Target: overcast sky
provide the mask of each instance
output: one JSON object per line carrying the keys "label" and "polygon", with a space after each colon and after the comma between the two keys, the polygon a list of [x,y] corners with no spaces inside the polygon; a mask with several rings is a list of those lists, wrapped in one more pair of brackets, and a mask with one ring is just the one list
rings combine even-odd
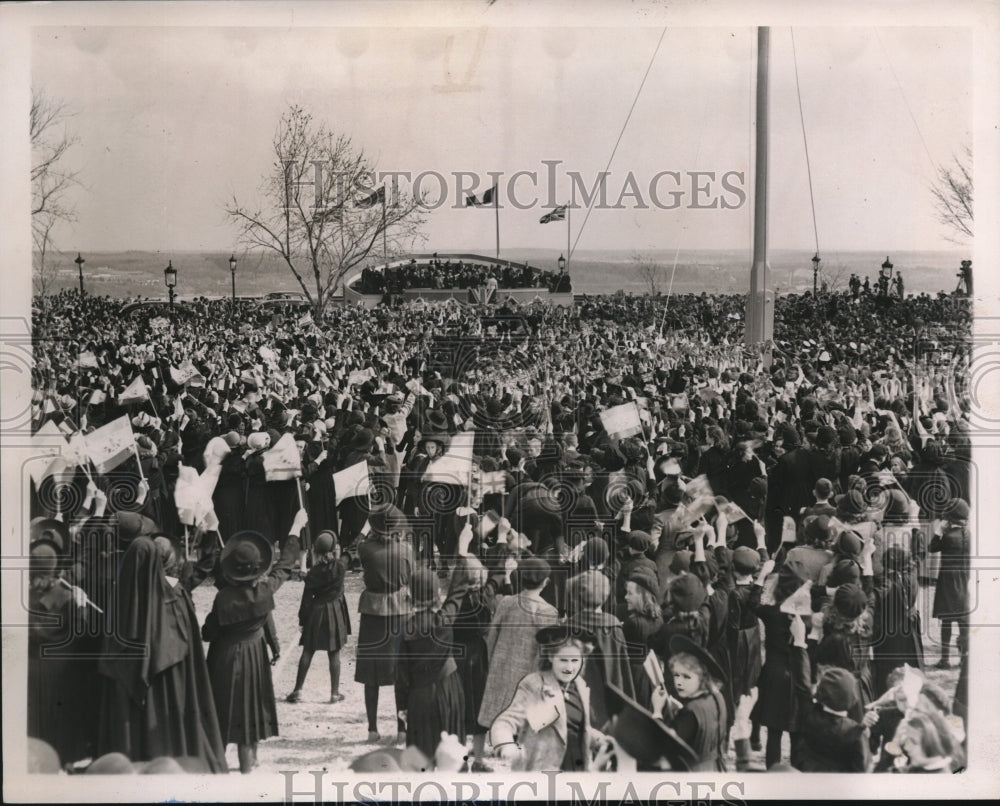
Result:
{"label": "overcast sky", "polygon": [[[441,173],[448,181],[449,201],[427,218],[428,247],[493,250],[493,211],[455,208],[454,172],[500,171],[508,178],[517,171],[538,171],[538,190],[524,177],[514,186],[520,203],[538,202],[532,210],[500,210],[501,239],[505,246],[563,248],[566,225],[537,223],[551,197],[563,203],[571,193],[566,171],[577,171],[588,189],[605,169],[663,28],[372,28],[38,27],[31,34],[32,83],[75,110],[69,126],[80,142],[70,157],[86,187],[75,194],[78,221],[57,233],[58,244],[71,250],[230,250],[235,236],[221,209],[231,193],[250,201],[272,161],[271,138],[283,110],[297,102],[366,149],[382,170]],[[968,28],[873,28],[816,27],[793,29],[821,250],[950,248],[935,218],[928,188],[935,170],[972,142],[972,37]],[[584,211],[574,213],[571,232],[580,249],[746,248],[750,247],[752,97],[756,32],[753,27],[668,28],[610,168],[608,203],[616,202],[631,175],[647,209],[637,211],[635,195],[622,199],[626,209],[594,209],[581,235]],[[814,238],[789,26],[772,28],[772,150],[771,242],[773,247],[813,249]],[[654,176],[663,171],[680,172],[681,185],[665,174],[657,185],[660,201],[669,202],[671,189],[683,191],[678,210],[657,209],[649,189]],[[716,171],[702,196],[692,196],[691,171]],[[543,160],[559,160],[553,194]],[[736,209],[690,209],[717,198]],[[722,173],[743,192],[722,189]],[[423,187],[436,197],[440,183],[430,179]]]}

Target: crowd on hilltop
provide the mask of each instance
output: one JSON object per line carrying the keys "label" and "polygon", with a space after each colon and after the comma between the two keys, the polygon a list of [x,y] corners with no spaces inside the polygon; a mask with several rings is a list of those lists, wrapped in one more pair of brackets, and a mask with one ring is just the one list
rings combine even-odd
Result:
{"label": "crowd on hilltop", "polygon": [[[734,761],[740,771],[955,772],[964,768],[968,708],[970,508],[969,300],[961,296],[789,295],[777,299],[773,340],[752,350],[743,345],[743,296],[586,296],[570,308],[508,300],[501,306],[416,301],[374,308],[335,306],[305,322],[242,302],[198,300],[172,321],[144,312],[123,316],[127,301],[66,292],[35,301],[34,430],[66,442],[63,458],[32,478],[28,727],[38,765],[91,771],[226,771],[225,747],[236,743],[241,772],[256,766],[258,743],[278,734],[277,698],[269,665],[290,637],[303,647],[290,703],[298,703],[315,652],[328,657],[331,718],[344,717],[340,654],[353,648],[372,750],[354,768],[396,770],[450,764],[454,747],[471,739],[464,770],[490,770],[490,752],[516,770],[723,770]],[[302,581],[301,636],[278,635],[272,615],[277,588]],[[407,750],[386,749],[377,717],[380,688],[391,686],[398,716],[388,735]],[[124,416],[132,433],[95,461],[95,443]],[[190,592],[209,578],[218,590],[210,613],[199,619]],[[364,584],[357,615],[347,611],[344,579],[357,570]],[[926,647],[928,619],[940,623],[940,641]],[[933,609],[922,611],[920,590],[933,588]],[[71,651],[42,658],[54,643]]]}
{"label": "crowd on hilltop", "polygon": [[419,263],[414,257],[406,266],[384,270],[369,268],[364,269],[356,287],[361,293],[370,294],[399,293],[406,290],[415,289],[468,289],[486,287],[493,289],[518,289],[531,288],[546,289],[552,292],[569,293],[573,289],[568,273],[543,270],[525,264],[483,264],[449,259],[441,260],[436,257]]}

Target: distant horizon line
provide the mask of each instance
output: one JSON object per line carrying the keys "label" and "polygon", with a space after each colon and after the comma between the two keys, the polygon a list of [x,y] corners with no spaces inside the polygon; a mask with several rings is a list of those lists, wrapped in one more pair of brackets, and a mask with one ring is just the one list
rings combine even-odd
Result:
{"label": "distant horizon line", "polygon": [[[67,255],[74,251],[80,253],[89,252],[93,254],[122,254],[132,252],[170,255],[175,254],[222,254],[226,251],[235,252],[232,248],[175,249],[153,248],[135,248],[101,249],[85,249],[59,250],[56,254]],[[971,253],[971,248],[956,246],[952,248],[917,249],[872,248],[860,249],[829,249],[820,251],[821,259],[824,254],[862,254],[886,252],[890,256],[894,254],[930,253],[951,254]],[[617,247],[601,249],[579,248],[575,254],[596,254],[618,252],[634,252],[642,255],[651,252],[673,251],[678,248],[672,246],[641,249],[629,247]],[[482,250],[471,248],[446,248],[413,250],[402,254],[467,254],[472,253],[490,257],[495,251],[495,246]],[[745,247],[681,247],[679,253],[691,252],[718,253],[743,251]],[[565,254],[565,249],[541,247],[514,246],[505,248],[503,252],[545,252],[555,254]],[[815,252],[814,247],[783,247],[770,249],[769,254],[784,253],[802,253]]]}

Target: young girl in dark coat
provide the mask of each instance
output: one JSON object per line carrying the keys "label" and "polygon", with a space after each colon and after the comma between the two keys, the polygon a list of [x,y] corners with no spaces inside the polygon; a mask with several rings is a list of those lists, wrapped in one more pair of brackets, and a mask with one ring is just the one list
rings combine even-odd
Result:
{"label": "young girl in dark coat", "polygon": [[726,771],[725,755],[728,717],[722,688],[725,683],[723,671],[710,653],[687,636],[675,635],[670,638],[670,658],[668,665],[675,690],[683,705],[673,718],[671,726],[678,736],[696,752],[697,760],[690,771]]}
{"label": "young girl in dark coat", "polygon": [[952,499],[946,507],[948,525],[941,536],[933,536],[928,551],[941,554],[941,566],[935,591],[932,616],[941,620],[941,657],[937,668],[950,668],[950,646],[954,624],[958,627],[957,645],[960,657],[968,653],[969,622],[970,534],[968,527],[969,505],[960,499]]}
{"label": "young girl in dark coat", "polygon": [[923,669],[923,648],[921,634],[921,620],[916,601],[918,590],[910,554],[907,550],[898,546],[891,546],[886,549],[883,559],[883,573],[875,582],[873,649],[873,673],[874,695],[877,699],[889,689],[888,678],[891,672],[904,664]]}
{"label": "young girl in dark coat", "polygon": [[236,743],[241,773],[249,773],[256,764],[257,742],[278,735],[276,705],[263,625],[275,607],[274,594],[289,577],[298,558],[299,542],[296,535],[304,525],[301,513],[292,525],[292,533],[286,541],[279,562],[271,569],[274,548],[269,540],[254,531],[234,534],[223,550],[220,566],[228,584],[218,592],[202,629],[202,637],[210,642],[207,663],[224,743]]}
{"label": "young girl in dark coat", "polygon": [[751,733],[750,714],[758,695],[757,686],[762,667],[762,654],[759,622],[756,611],[759,604],[761,587],[754,584],[754,575],[760,570],[761,562],[759,552],[746,546],[739,546],[733,553],[732,566],[734,574],[734,585],[730,593],[728,607],[727,642],[731,661],[734,710],[733,736],[738,770],[747,769],[750,762],[750,737]]}
{"label": "young girl in dark coat", "polygon": [[350,619],[343,587],[349,561],[348,556],[342,556],[333,534],[327,530],[318,534],[313,546],[315,563],[306,575],[299,616],[302,633],[300,644],[303,648],[299,663],[294,690],[285,698],[288,703],[300,702],[302,689],[315,651],[325,651],[328,655],[331,688],[330,703],[337,703],[346,699],[339,691],[341,665],[340,652],[351,631]]}
{"label": "young girl in dark coat", "polygon": [[396,668],[396,702],[400,707],[399,716],[406,724],[406,746],[415,746],[429,758],[433,758],[442,733],[453,734],[464,744],[466,734],[466,707],[462,683],[452,651],[453,643],[453,624],[470,585],[468,566],[468,546],[472,539],[472,526],[467,524],[459,536],[458,559],[445,602],[438,608],[437,576],[430,569],[421,569],[413,573],[410,584],[414,612],[404,620],[401,643]]}
{"label": "young girl in dark coat", "polygon": [[659,583],[656,575],[640,567],[632,572],[625,585],[625,611],[621,613],[622,631],[627,647],[636,701],[646,709],[652,710],[653,683],[643,666],[651,648],[650,639],[663,627],[659,603]]}

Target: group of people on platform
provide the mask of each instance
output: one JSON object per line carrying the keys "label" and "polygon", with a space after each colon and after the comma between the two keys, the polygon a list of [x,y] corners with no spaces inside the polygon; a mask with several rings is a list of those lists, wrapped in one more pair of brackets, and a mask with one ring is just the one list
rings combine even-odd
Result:
{"label": "group of people on platform", "polygon": [[[699,296],[586,298],[571,310],[506,302],[527,329],[488,364],[462,361],[449,370],[442,341],[473,348],[490,340],[480,318],[496,308],[423,303],[330,310],[304,329],[247,306],[231,317],[228,303],[201,302],[173,323],[122,317],[123,301],[64,293],[35,301],[34,426],[61,428],[69,444],[126,415],[135,442],[110,471],[79,454],[32,480],[28,731],[39,770],[226,772],[225,747],[235,743],[241,772],[255,768],[259,743],[279,734],[277,699],[299,703],[315,652],[327,653],[331,704],[345,708],[340,653],[354,643],[356,684],[363,686],[369,743],[400,743],[408,755],[381,746],[357,762],[356,770],[432,764],[444,747],[472,742],[464,769],[479,773],[498,763],[525,770],[752,770],[954,772],[964,768],[969,655],[970,459],[967,343],[971,313],[963,298],[912,296],[875,318],[865,298],[833,297],[821,313],[807,297],[781,297],[775,315],[775,341],[754,352],[741,347],[741,297]],[[301,582],[300,657],[293,690],[276,694],[270,666],[291,636],[279,634],[274,617],[278,588]],[[177,493],[193,476],[210,482],[211,511],[193,523]],[[397,721],[387,733],[377,720],[380,690],[392,686]],[[292,440],[298,464],[294,474],[274,473],[273,451]],[[210,610],[199,617],[191,592],[208,580],[217,588]],[[368,481],[361,496],[337,484],[359,465]],[[354,619],[344,587],[357,572],[363,586]],[[940,622],[940,642],[926,648],[927,617]]]}
{"label": "group of people on platform", "polygon": [[355,289],[364,294],[399,293],[406,290],[437,289],[462,289],[487,288],[494,290],[536,288],[562,293],[570,293],[572,289],[570,278],[566,271],[555,272],[532,267],[527,264],[512,264],[508,261],[506,265],[486,264],[447,259],[441,260],[436,257],[425,261],[411,260],[406,266],[382,270],[371,268],[364,269]]}

